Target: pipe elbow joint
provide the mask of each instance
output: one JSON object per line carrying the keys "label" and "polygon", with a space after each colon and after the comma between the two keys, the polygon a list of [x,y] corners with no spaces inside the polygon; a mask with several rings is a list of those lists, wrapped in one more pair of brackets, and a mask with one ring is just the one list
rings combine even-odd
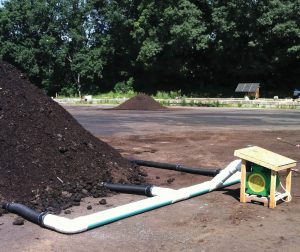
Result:
{"label": "pipe elbow joint", "polygon": [[219,187],[222,186],[225,181],[232,175],[237,172],[241,170],[241,162],[243,162],[239,159],[231,162],[230,164],[211,180],[211,182],[210,191],[214,190]]}
{"label": "pipe elbow joint", "polygon": [[85,223],[80,220],[80,218],[70,219],[50,214],[47,214],[44,218],[43,222],[44,226],[57,231],[61,233],[69,234],[73,234],[82,232],[87,230],[89,228],[88,227]]}

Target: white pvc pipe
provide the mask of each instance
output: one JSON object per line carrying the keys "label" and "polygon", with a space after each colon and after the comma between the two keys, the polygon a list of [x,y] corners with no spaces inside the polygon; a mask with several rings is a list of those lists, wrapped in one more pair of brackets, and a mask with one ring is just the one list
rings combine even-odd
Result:
{"label": "white pvc pipe", "polygon": [[159,187],[154,186],[151,188],[151,192],[152,196],[156,196],[170,194],[176,192],[176,190],[174,189]]}
{"label": "white pvc pipe", "polygon": [[240,182],[240,174],[241,160],[235,160],[229,164],[226,168],[211,180],[203,183],[188,187],[175,190],[167,188],[153,187],[152,192],[155,197],[149,198],[117,207],[89,215],[75,218],[76,219],[70,219],[50,214],[45,215],[43,222],[44,226],[60,232],[69,234],[82,232],[94,228],[131,216],[144,212],[175,203],[176,202],[180,201],[206,193],[221,187],[229,186]]}

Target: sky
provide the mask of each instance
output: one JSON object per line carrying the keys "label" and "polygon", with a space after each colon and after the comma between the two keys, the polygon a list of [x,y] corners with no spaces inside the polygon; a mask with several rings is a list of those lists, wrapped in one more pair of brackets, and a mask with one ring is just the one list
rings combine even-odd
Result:
{"label": "sky", "polygon": [[3,7],[3,3],[8,0],[0,0],[0,7]]}

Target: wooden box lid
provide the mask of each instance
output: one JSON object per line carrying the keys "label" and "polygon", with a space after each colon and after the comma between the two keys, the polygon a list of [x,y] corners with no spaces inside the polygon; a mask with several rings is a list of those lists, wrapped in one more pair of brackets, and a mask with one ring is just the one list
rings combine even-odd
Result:
{"label": "wooden box lid", "polygon": [[234,155],[235,156],[247,161],[251,162],[272,170],[277,171],[283,170],[288,168],[295,167],[297,162],[297,161],[291,159],[286,157],[270,151],[257,146],[253,146],[251,147],[235,150]]}

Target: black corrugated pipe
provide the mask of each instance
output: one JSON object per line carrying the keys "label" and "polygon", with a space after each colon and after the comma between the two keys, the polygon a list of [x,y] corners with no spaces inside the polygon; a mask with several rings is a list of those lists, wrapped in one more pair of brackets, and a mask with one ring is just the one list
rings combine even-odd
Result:
{"label": "black corrugated pipe", "polygon": [[27,220],[37,224],[43,226],[43,217],[47,214],[45,213],[40,213],[25,206],[21,204],[17,203],[3,203],[1,207],[11,213],[15,213],[21,216]]}
{"label": "black corrugated pipe", "polygon": [[218,174],[222,169],[217,169],[199,168],[195,168],[179,165],[181,164],[173,164],[156,162],[143,160],[129,160],[133,163],[137,165],[149,167],[178,171],[188,173],[201,175],[210,176],[214,176]]}
{"label": "black corrugated pipe", "polygon": [[152,197],[151,188],[154,186],[152,185],[140,185],[122,184],[118,184],[108,183],[104,182],[102,185],[112,191],[114,191],[124,193],[140,195],[144,195],[150,197]]}

